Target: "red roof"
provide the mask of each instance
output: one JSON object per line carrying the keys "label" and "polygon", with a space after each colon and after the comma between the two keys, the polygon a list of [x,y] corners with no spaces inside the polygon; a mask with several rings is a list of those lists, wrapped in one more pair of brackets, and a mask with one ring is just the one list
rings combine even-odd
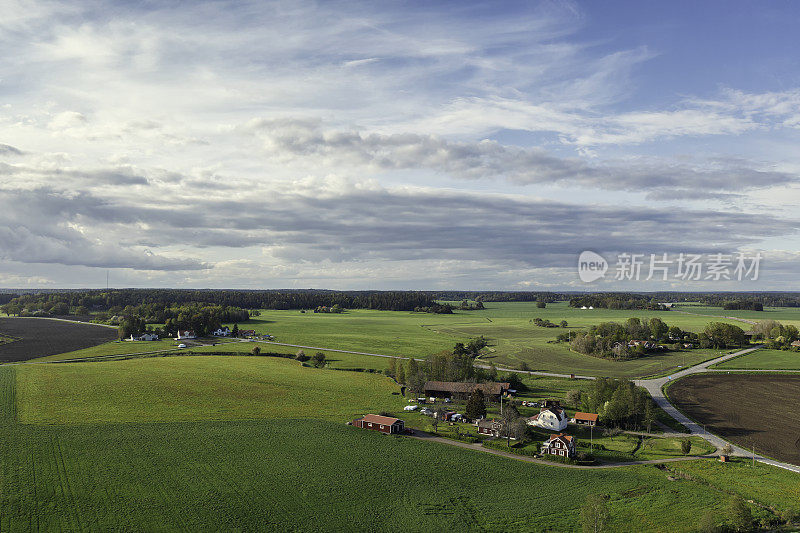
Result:
{"label": "red roof", "polygon": [[574,418],[577,420],[597,421],[599,416],[600,415],[592,413],[576,412]]}
{"label": "red roof", "polygon": [[370,414],[363,416],[362,420],[369,423],[374,423],[386,425],[392,425],[400,420],[396,418]]}
{"label": "red roof", "polygon": [[551,442],[554,440],[560,440],[568,442],[571,442],[573,438],[572,436],[564,434],[554,434],[552,435],[551,435],[547,442]]}

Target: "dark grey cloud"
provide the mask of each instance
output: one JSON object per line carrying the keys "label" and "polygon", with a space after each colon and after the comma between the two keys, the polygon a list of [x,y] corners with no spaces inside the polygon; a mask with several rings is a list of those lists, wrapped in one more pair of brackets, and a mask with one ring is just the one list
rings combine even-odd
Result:
{"label": "dark grey cloud", "polygon": [[23,155],[24,152],[12,146],[5,144],[0,143],[0,155]]}
{"label": "dark grey cloud", "polygon": [[529,200],[517,197],[434,190],[392,191],[380,189],[311,195],[307,194],[272,194],[256,200],[221,200],[210,197],[183,203],[170,200],[152,201],[145,207],[134,201],[104,200],[86,192],[75,194],[35,191],[16,200],[32,212],[47,210],[58,218],[70,217],[86,225],[127,235],[127,244],[154,248],[181,245],[197,249],[209,247],[237,248],[266,247],[286,261],[426,260],[431,259],[503,261],[527,267],[568,267],[580,251],[590,249],[603,253],[629,252],[642,253],[710,253],[718,251],[729,253],[773,236],[795,234],[800,223],[768,216],[733,212],[636,207],[614,208]]}
{"label": "dark grey cloud", "polygon": [[693,165],[647,159],[618,160],[592,164],[583,159],[558,157],[540,147],[527,148],[505,145],[493,141],[455,142],[431,135],[362,133],[355,131],[324,130],[318,121],[284,119],[252,121],[242,128],[263,138],[268,151],[283,156],[288,153],[300,158],[318,158],[331,165],[368,166],[378,170],[428,169],[457,178],[466,179],[502,178],[519,185],[553,184],[615,190],[654,192],[660,199],[685,197],[698,192],[705,198],[730,199],[729,193],[798,182],[797,176],[789,173],[761,169],[752,163],[738,158],[718,158]]}
{"label": "dark grey cloud", "polygon": [[101,240],[94,236],[84,235],[81,225],[97,230],[98,221],[84,215],[84,207],[91,205],[99,208],[107,203],[85,192],[75,193],[41,188],[33,190],[18,190],[0,189],[0,259],[28,263],[40,263],[111,268],[128,268],[142,270],[196,270],[210,267],[201,261],[190,258],[173,258],[133,248],[130,242],[118,242],[113,235]]}

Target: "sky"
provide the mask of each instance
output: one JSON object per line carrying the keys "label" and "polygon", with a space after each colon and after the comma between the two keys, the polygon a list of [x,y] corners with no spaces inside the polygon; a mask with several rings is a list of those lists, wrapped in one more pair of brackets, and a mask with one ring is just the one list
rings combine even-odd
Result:
{"label": "sky", "polygon": [[[326,2],[109,2],[1,0],[0,53],[0,288],[86,288],[113,287],[288,288],[461,290],[800,290],[800,220],[796,207],[800,202],[800,5],[793,2]],[[621,254],[637,254],[646,270],[655,256],[671,263],[666,276],[625,276]],[[607,275],[588,283],[579,276],[578,256],[588,249],[608,261]],[[678,276],[680,254],[697,254],[706,269],[698,279]],[[759,274],[736,278],[736,258],[756,259]],[[713,257],[730,259],[730,269],[721,277],[708,269]]]}

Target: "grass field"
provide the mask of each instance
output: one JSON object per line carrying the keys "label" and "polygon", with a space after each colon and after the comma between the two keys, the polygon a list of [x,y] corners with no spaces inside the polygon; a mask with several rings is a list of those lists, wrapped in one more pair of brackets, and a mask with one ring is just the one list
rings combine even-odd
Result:
{"label": "grass field", "polygon": [[[62,530],[197,531],[243,530],[386,531],[406,530],[509,531],[569,531],[579,529],[578,509],[588,494],[607,494],[612,532],[636,525],[637,531],[693,531],[706,508],[720,516],[732,489],[723,473],[711,473],[722,481],[669,480],[668,473],[651,466],[594,471],[535,465],[412,439],[392,437],[348,427],[339,421],[303,420],[202,420],[206,395],[227,403],[218,386],[256,390],[272,377],[302,370],[302,388],[310,393],[326,390],[326,382],[348,377],[379,378],[367,374],[303,368],[275,358],[177,357],[113,362],[0,367],[0,531]],[[780,508],[797,487],[796,477],[774,468],[758,466],[757,483],[771,485],[770,491],[756,494],[755,501]],[[175,421],[172,414],[156,407],[167,422],[145,423],[128,421],[128,407],[136,403],[143,412],[164,393],[176,396],[195,421]],[[56,415],[57,401],[79,379],[104,388],[102,393],[91,393],[88,383],[81,392],[86,407],[53,425],[41,424]],[[342,404],[335,400],[319,404],[319,416],[339,416]],[[134,391],[156,377],[148,365],[176,380],[159,378],[146,397]],[[232,371],[218,370],[225,379],[208,378],[209,364],[228,365],[242,360]],[[736,493],[752,494],[746,472],[737,473]],[[30,389],[30,378],[43,379],[53,390]],[[34,419],[35,424],[18,423],[16,414]],[[237,408],[249,414],[249,401],[240,401]],[[197,372],[177,367],[199,365]],[[273,415],[286,416],[286,410],[272,410]],[[694,468],[694,463],[679,463],[680,468]],[[92,424],[87,416],[104,421]],[[64,396],[64,403],[78,399]]]}
{"label": "grass field", "polygon": [[800,370],[800,353],[790,351],[762,349],[714,365],[714,368],[725,369],[749,369],[784,370]]}
{"label": "grass field", "polygon": [[[566,345],[549,343],[564,329],[558,328],[541,328],[532,324],[533,318],[538,317],[557,323],[566,319],[570,328],[582,328],[604,321],[623,321],[632,316],[648,319],[656,316],[685,330],[700,331],[710,321],[721,320],[744,326],[741,322],[722,319],[723,311],[716,307],[717,318],[670,312],[606,310],[582,310],[569,307],[565,301],[547,305],[547,309],[538,309],[532,302],[489,302],[485,310],[457,312],[451,315],[436,315],[406,312],[350,310],[342,314],[317,314],[309,312],[263,310],[259,316],[239,326],[273,335],[279,342],[408,357],[422,357],[446,349],[451,349],[456,342],[464,342],[482,334],[491,344],[482,359],[486,362],[517,367],[524,362],[533,370],[575,373],[595,376],[640,377],[656,374],[701,362],[719,354],[714,350],[698,350],[659,354],[631,361],[615,362],[571,352]],[[706,311],[714,308],[691,308]]]}
{"label": "grass field", "polygon": [[758,453],[800,466],[800,375],[754,374],[730,374],[708,373],[688,376],[674,382],[666,389],[673,404],[699,423],[707,425],[710,432],[717,434],[747,449],[754,445]]}
{"label": "grass field", "polygon": [[17,411],[20,422],[40,424],[79,424],[105,422],[142,422],[285,418],[312,418],[338,421],[342,423],[369,412],[401,410],[406,403],[393,381],[381,375],[316,369],[301,366],[298,362],[282,358],[221,356],[193,356],[189,357],[165,357],[91,363],[69,363],[54,365],[27,365],[17,370]]}

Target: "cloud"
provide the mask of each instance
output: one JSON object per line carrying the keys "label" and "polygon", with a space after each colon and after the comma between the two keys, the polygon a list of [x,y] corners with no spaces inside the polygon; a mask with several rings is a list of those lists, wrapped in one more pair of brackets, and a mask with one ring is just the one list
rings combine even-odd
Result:
{"label": "cloud", "polygon": [[0,144],[0,155],[4,156],[23,155],[22,151],[12,146],[4,144]]}
{"label": "cloud", "polygon": [[541,147],[526,148],[504,145],[494,141],[456,142],[432,135],[364,133],[352,131],[324,129],[320,121],[307,119],[289,119],[267,120],[249,120],[240,131],[253,132],[262,139],[266,153],[283,161],[294,159],[301,163],[316,159],[320,166],[357,168],[368,167],[374,172],[390,170],[424,169],[461,179],[485,179],[502,178],[519,185],[552,184],[602,189],[651,192],[654,199],[697,197],[724,199],[737,198],[732,193],[751,189],[771,187],[797,182],[797,175],[757,167],[754,163],[738,158],[718,158],[703,160],[694,165],[653,158],[630,158],[626,160],[612,160],[593,165],[582,159],[558,157]]}
{"label": "cloud", "polygon": [[2,189],[0,193],[0,256],[3,260],[27,263],[44,263],[111,268],[126,268],[146,270],[190,270],[208,268],[207,264],[196,259],[169,257],[110,239],[100,239],[101,231],[92,236],[84,225],[87,221],[86,214],[93,209],[84,209],[91,205],[94,209],[113,208],[113,206],[88,194],[77,194],[49,189],[23,190]]}

